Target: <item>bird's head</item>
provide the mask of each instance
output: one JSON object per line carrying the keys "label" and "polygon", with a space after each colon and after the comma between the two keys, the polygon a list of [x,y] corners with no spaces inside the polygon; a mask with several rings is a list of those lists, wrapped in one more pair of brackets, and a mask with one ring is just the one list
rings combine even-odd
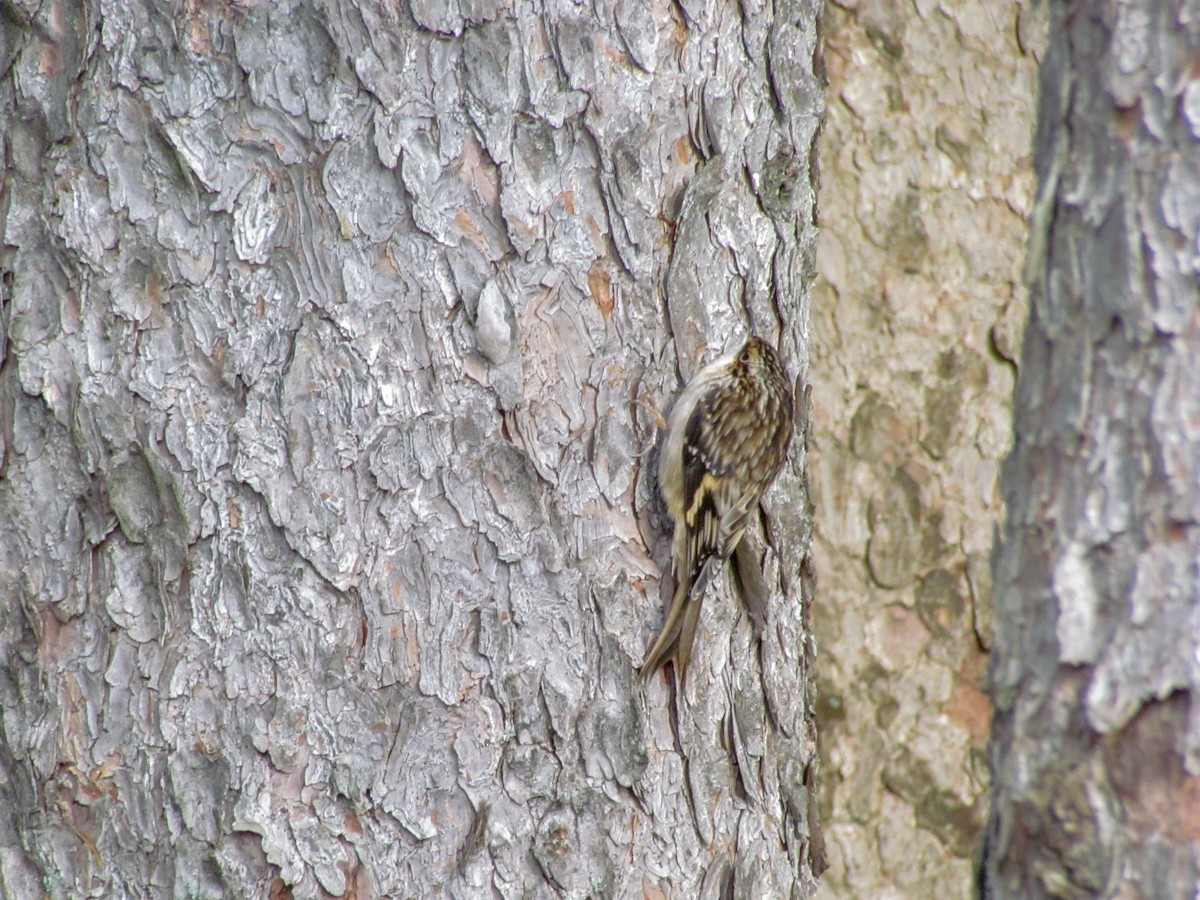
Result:
{"label": "bird's head", "polygon": [[768,343],[758,336],[751,336],[734,359],[734,366],[748,373],[767,371],[774,372],[782,369],[776,350]]}

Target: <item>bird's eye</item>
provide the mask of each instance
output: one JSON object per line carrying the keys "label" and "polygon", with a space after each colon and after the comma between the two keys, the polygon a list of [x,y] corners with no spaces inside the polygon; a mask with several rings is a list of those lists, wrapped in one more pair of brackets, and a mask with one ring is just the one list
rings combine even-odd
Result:
{"label": "bird's eye", "polygon": [[751,363],[752,359],[752,355],[751,351],[747,347],[740,355],[740,362],[747,365]]}

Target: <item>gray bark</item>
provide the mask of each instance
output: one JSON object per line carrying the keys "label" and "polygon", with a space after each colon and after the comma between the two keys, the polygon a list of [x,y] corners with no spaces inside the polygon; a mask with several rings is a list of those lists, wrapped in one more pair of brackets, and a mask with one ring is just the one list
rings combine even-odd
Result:
{"label": "gray bark", "polygon": [[1052,4],[1049,50],[1043,64],[1037,161],[1040,183],[1028,269],[1035,280],[1016,396],[1015,450],[1003,473],[1008,519],[995,561],[995,647],[990,678],[996,713],[991,749],[992,809],[982,868],[982,893],[995,898],[1194,898],[1200,885],[1200,716],[1196,698],[1200,685],[1200,528],[1200,365],[1200,255],[1200,95],[1193,65],[1200,47],[1195,6],[1155,0],[1116,4],[1080,1]]}
{"label": "gray bark", "polygon": [[0,2],[0,101],[5,167],[0,192],[0,468],[0,808],[0,894],[13,897],[536,896],[807,896],[820,861],[811,795],[814,752],[802,568],[810,533],[802,439],[765,505],[762,560],[773,589],[761,641],[723,583],[710,594],[687,687],[676,701],[661,677],[643,694],[633,674],[664,613],[660,590],[669,534],[651,472],[657,424],[682,376],[751,328],[778,341],[794,376],[807,369],[807,318],[815,229],[811,155],[822,106],[815,0],[722,4],[437,2],[162,3],[155,0]]}

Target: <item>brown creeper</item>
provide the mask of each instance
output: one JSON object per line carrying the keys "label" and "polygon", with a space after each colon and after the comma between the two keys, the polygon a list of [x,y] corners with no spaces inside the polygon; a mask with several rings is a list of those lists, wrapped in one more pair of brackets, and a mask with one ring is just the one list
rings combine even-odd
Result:
{"label": "brown creeper", "polygon": [[659,462],[659,485],[674,523],[672,566],[677,584],[663,628],[641,668],[645,679],[671,659],[679,679],[689,663],[705,588],[734,551],[743,536],[749,516],[782,467],[793,433],[793,403],[791,390],[775,348],[760,338],[752,336],[741,349],[706,366],[690,381],[673,406]]}

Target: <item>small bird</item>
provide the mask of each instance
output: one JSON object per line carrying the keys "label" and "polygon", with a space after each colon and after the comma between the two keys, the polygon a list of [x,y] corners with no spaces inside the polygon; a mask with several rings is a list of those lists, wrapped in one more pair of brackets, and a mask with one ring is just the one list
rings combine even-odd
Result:
{"label": "small bird", "polygon": [[745,531],[748,517],[783,466],[793,433],[793,395],[776,350],[761,338],[752,335],[740,349],[707,365],[688,383],[672,409],[659,462],[659,485],[674,523],[672,566],[676,582],[672,602],[662,629],[640,670],[646,679],[671,659],[678,679],[682,677],[690,659],[705,588],[735,550]]}

